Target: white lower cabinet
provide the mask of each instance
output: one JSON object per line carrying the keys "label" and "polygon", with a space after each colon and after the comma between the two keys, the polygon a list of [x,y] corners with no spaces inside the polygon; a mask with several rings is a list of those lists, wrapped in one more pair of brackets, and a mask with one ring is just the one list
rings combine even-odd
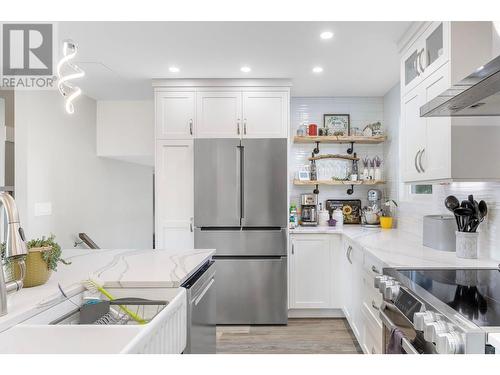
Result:
{"label": "white lower cabinet", "polygon": [[[290,316],[331,316],[332,311],[340,311],[346,318],[364,353],[382,353],[382,325],[378,315],[378,310],[382,300],[381,294],[373,286],[374,278],[382,272],[383,263],[351,240],[336,234],[291,234],[289,250],[289,309],[295,313]],[[315,314],[307,313],[314,310]],[[295,314],[300,310],[301,314]]]}
{"label": "white lower cabinet", "polygon": [[289,307],[297,309],[310,308],[322,308],[327,309],[332,307],[333,269],[332,259],[333,260],[329,237],[320,234],[318,235],[302,234],[304,235],[292,235],[291,238],[289,262],[290,269],[289,288]]}
{"label": "white lower cabinet", "polygon": [[194,169],[193,160],[193,140],[158,140],[156,144],[155,193],[155,249],[194,249],[193,222],[193,208],[194,202],[193,173]]}

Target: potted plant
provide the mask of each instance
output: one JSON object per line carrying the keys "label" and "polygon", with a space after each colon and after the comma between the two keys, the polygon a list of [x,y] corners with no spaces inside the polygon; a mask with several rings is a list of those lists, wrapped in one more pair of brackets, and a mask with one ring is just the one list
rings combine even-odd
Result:
{"label": "potted plant", "polygon": [[398,206],[396,202],[393,200],[386,200],[382,208],[382,214],[380,217],[380,224],[383,229],[391,229],[393,225],[393,216],[391,208],[394,207],[394,209]]}
{"label": "potted plant", "polygon": [[[51,275],[52,271],[56,271],[59,262],[66,264],[72,264],[61,258],[61,247],[55,240],[55,235],[51,234],[47,239],[44,235],[40,238],[34,239],[27,242],[28,254],[25,259],[26,265],[26,274],[24,278],[24,287],[32,287],[42,285],[47,282]],[[14,267],[14,275],[18,278],[20,275],[19,267]]]}

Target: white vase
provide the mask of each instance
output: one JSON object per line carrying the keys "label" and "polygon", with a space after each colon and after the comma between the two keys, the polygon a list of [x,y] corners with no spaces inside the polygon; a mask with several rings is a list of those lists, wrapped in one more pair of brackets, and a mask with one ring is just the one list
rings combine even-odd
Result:
{"label": "white vase", "polygon": [[478,259],[478,246],[479,232],[462,232],[456,231],[456,253],[457,257],[461,258],[472,259]]}
{"label": "white vase", "polygon": [[381,169],[378,167],[376,167],[374,171],[374,180],[379,181],[383,180],[382,179]]}

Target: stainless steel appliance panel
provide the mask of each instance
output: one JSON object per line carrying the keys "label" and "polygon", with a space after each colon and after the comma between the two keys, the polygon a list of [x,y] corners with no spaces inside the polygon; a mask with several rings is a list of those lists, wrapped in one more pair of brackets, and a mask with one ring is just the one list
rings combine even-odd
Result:
{"label": "stainless steel appliance panel", "polygon": [[286,229],[270,230],[252,230],[239,229],[235,230],[202,230],[199,228],[195,228],[194,235],[194,242],[195,248],[211,248],[216,249],[216,255],[233,256],[281,256],[287,254]]}
{"label": "stainless steel appliance panel", "polygon": [[287,227],[287,185],[288,181],[287,170],[287,139],[275,139],[245,139],[241,141],[242,146],[243,194],[242,226],[255,227]]}
{"label": "stainless steel appliance panel", "polygon": [[218,286],[216,301],[217,319],[217,324],[287,324],[287,257],[269,258],[222,258],[216,257]]}
{"label": "stainless steel appliance panel", "polygon": [[187,338],[186,347],[184,351],[185,354],[215,354],[216,350],[216,295],[215,272],[215,262],[205,265],[200,271],[201,275],[194,275],[192,281],[188,280],[183,286],[187,291],[188,304],[187,329]]}
{"label": "stainless steel appliance panel", "polygon": [[241,180],[240,139],[195,139],[194,145],[194,223],[196,227],[240,226],[241,208]]}

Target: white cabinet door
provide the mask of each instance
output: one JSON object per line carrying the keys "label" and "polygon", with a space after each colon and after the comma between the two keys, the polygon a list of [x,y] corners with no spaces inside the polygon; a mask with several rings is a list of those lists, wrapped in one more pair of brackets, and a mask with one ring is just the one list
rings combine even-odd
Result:
{"label": "white cabinet door", "polygon": [[268,92],[243,92],[243,137],[248,138],[287,138],[287,130],[289,107],[289,96],[287,92]]}
{"label": "white cabinet door", "polygon": [[401,115],[402,123],[403,137],[402,141],[404,154],[404,161],[403,178],[405,182],[419,181],[423,178],[422,173],[418,164],[422,151],[425,147],[426,137],[426,126],[425,119],[420,117],[420,108],[422,104],[422,93],[419,87],[406,95],[402,100],[402,111]]}
{"label": "white cabinet door", "polygon": [[345,255],[347,260],[345,263],[345,272],[347,279],[347,289],[345,293],[345,308],[344,312],[355,335],[359,342],[362,342],[363,320],[361,309],[363,302],[363,250],[349,241],[345,241],[344,244]]}
{"label": "white cabinet door", "polygon": [[194,249],[193,232],[193,202],[194,198],[193,179],[193,140],[159,140],[156,144],[155,195],[155,228],[156,244],[155,249]]}
{"label": "white cabinet door", "polygon": [[[426,127],[426,142],[419,158],[419,164],[422,170],[421,178],[428,181],[452,178],[451,173],[451,120],[449,117],[435,118],[421,118]],[[421,90],[423,99],[425,103],[439,95],[450,87],[450,79],[449,64],[446,64],[432,74],[423,82]]]}
{"label": "white cabinet door", "polygon": [[155,94],[156,106],[156,139],[190,139],[194,137],[195,129],[195,92],[158,92]]}
{"label": "white cabinet door", "polygon": [[331,293],[333,280],[332,273],[332,261],[329,237],[324,235],[307,235],[293,235],[291,238],[290,255],[289,259],[290,263],[290,308],[331,308]]}
{"label": "white cabinet door", "polygon": [[196,109],[197,117],[197,125],[196,138],[240,138],[243,131],[242,128],[242,103],[241,92],[197,92],[197,105]]}

